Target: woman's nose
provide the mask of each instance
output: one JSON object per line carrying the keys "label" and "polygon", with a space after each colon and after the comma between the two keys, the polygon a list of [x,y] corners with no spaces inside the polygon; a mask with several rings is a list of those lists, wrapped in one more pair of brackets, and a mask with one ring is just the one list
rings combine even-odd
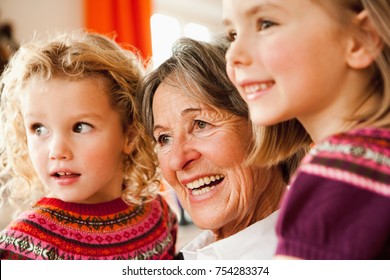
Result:
{"label": "woman's nose", "polygon": [[49,157],[50,159],[65,160],[70,160],[73,156],[71,151],[70,146],[65,138],[61,136],[53,136],[50,143]]}
{"label": "woman's nose", "polygon": [[170,168],[175,171],[184,170],[190,168],[195,161],[200,158],[201,154],[199,151],[196,141],[192,138],[175,138],[172,148],[170,152],[169,163]]}

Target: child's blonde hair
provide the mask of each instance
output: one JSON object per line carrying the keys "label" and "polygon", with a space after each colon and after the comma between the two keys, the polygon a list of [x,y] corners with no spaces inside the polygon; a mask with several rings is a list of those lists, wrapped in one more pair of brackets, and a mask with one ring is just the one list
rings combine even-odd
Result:
{"label": "child's blonde hair", "polygon": [[[367,99],[371,96],[379,96],[371,110],[351,116],[351,120],[356,121],[359,127],[371,126],[382,127],[390,127],[390,20],[390,0],[339,0],[335,1],[311,0],[322,6],[340,23],[340,30],[352,30],[363,45],[368,43],[367,48],[372,50],[376,60],[367,72],[370,76],[367,82]],[[263,159],[273,158],[279,154],[274,151],[280,151],[282,155],[288,155],[303,143],[310,143],[310,139],[300,123],[295,119],[276,125],[267,127],[267,133],[261,133],[263,137],[256,137],[255,150],[250,158],[253,163]],[[377,45],[362,34],[361,30],[353,29],[353,22],[348,20],[355,15],[363,10],[367,11],[368,15],[378,34],[382,41],[381,52],[377,53]],[[294,161],[290,164],[297,164],[293,157],[286,161]],[[284,144],[280,146],[280,141],[288,141],[288,145]]]}
{"label": "child's blonde hair", "polygon": [[[366,90],[368,99],[371,96],[378,96],[375,103],[371,109],[363,114],[352,116],[352,120],[358,121],[358,127],[370,126],[383,127],[390,127],[390,0],[349,0],[327,1],[311,0],[321,5],[338,21],[343,29],[352,28],[352,30],[363,45],[366,45],[367,49],[372,50],[375,61],[371,66],[368,72],[370,76],[368,81]],[[353,21],[348,21],[351,17],[365,10],[368,14],[368,16],[381,41],[379,52],[377,43],[371,37],[364,33],[358,28],[353,29]]]}
{"label": "child's blonde hair", "polygon": [[127,155],[124,164],[124,184],[125,188],[122,196],[124,200],[139,203],[149,197],[153,197],[158,188],[157,174],[156,169],[157,163],[152,144],[144,137],[146,133],[139,123],[138,113],[135,107],[134,93],[140,79],[145,72],[140,57],[133,51],[127,50],[118,45],[113,39],[102,35],[80,31],[76,31],[71,33],[61,34],[48,39],[35,38],[32,42],[24,44],[12,58],[1,79],[0,116],[0,205],[6,201],[12,204],[31,204],[41,197],[48,194],[49,190],[40,182],[29,158],[27,146],[27,139],[20,109],[20,101],[23,97],[23,89],[35,80],[49,81],[54,78],[76,80],[88,77],[104,78],[109,81],[109,95],[112,107],[119,113],[124,131],[129,124],[134,134],[133,142],[134,148],[131,154]]}

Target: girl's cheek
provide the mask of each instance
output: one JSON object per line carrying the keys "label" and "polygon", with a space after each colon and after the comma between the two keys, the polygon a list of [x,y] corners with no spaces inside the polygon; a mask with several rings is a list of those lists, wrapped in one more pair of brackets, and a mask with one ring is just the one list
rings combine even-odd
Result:
{"label": "girl's cheek", "polygon": [[235,72],[233,68],[234,67],[231,67],[228,63],[226,67],[227,74],[229,78],[234,85],[236,85]]}
{"label": "girl's cheek", "polygon": [[229,79],[237,89],[242,96],[244,97],[241,92],[240,89],[240,88],[237,82],[236,77],[235,69],[231,66],[227,65],[226,70],[227,74]]}

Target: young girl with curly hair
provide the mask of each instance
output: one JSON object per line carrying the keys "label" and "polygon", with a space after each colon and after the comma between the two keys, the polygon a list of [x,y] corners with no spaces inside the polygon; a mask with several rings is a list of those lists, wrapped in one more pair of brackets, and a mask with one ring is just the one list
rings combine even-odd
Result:
{"label": "young girl with curly hair", "polygon": [[145,133],[139,123],[134,101],[135,89],[143,73],[142,62],[135,53],[120,46],[113,40],[105,36],[86,32],[74,32],[39,41],[24,44],[13,57],[2,76],[2,89],[0,105],[1,130],[0,145],[1,180],[0,193],[1,203],[7,202],[24,205],[37,201],[30,209],[22,213],[0,233],[0,259],[173,259],[177,228],[177,219],[164,199],[157,194],[158,188],[155,156],[152,145],[144,137]]}

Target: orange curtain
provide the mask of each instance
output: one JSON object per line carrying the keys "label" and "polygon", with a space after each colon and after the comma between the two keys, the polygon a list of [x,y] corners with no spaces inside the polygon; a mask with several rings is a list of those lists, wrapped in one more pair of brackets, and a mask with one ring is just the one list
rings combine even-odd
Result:
{"label": "orange curtain", "polygon": [[145,59],[149,59],[152,54],[151,40],[150,21],[152,10],[152,0],[84,0],[85,22],[85,26],[88,30],[104,34],[115,34],[117,43],[127,43],[132,45],[137,48]]}

